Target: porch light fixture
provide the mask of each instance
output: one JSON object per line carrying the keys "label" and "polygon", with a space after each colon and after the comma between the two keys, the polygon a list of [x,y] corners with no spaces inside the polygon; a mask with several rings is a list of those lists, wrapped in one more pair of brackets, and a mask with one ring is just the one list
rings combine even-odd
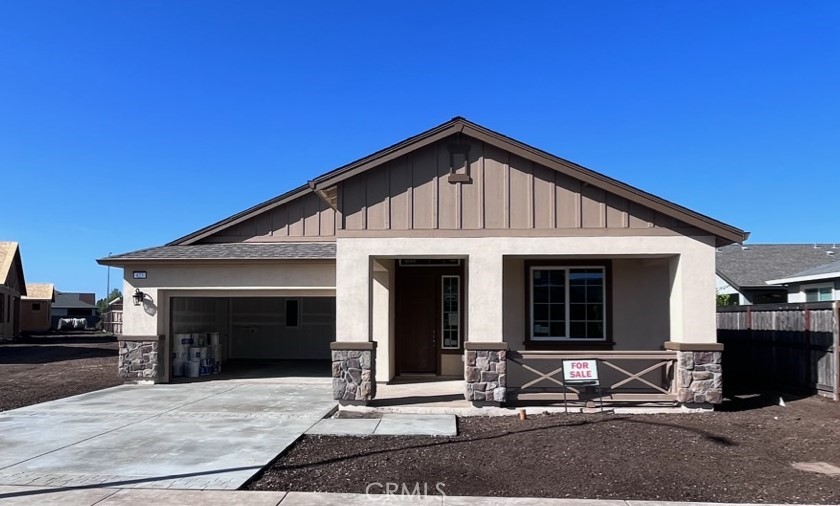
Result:
{"label": "porch light fixture", "polygon": [[145,293],[143,293],[140,289],[136,289],[134,294],[132,296],[134,306],[138,306],[142,304],[145,298]]}

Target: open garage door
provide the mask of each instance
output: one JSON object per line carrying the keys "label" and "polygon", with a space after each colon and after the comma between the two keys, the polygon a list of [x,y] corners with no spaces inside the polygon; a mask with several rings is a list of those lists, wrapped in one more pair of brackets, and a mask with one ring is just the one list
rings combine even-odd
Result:
{"label": "open garage door", "polygon": [[[171,297],[171,327],[173,360],[170,366],[173,379],[196,377],[195,364],[179,365],[182,356],[177,349],[180,336],[192,335],[192,347],[209,349],[192,351],[210,357],[218,357],[220,371],[214,370],[211,360],[207,360],[207,367],[200,365],[198,376],[216,376],[220,378],[284,376],[294,375],[329,376],[330,343],[335,340],[335,297]],[[203,360],[197,357],[189,356],[190,361]]]}

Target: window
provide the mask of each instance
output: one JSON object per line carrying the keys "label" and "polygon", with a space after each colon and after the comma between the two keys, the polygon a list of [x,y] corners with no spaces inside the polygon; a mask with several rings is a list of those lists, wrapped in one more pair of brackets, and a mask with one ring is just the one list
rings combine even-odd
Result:
{"label": "window", "polygon": [[285,327],[299,327],[299,299],[286,299],[285,304]]}
{"label": "window", "polygon": [[601,267],[531,267],[530,272],[531,316],[530,338],[535,341],[580,340],[606,340],[605,283],[605,269]]}
{"label": "window", "polygon": [[41,304],[39,303],[32,303],[32,310],[35,311],[40,311],[41,309]]}
{"label": "window", "polygon": [[460,276],[452,275],[442,276],[442,309],[441,313],[442,321],[442,349],[460,349],[460,324],[461,320],[460,295]]}
{"label": "window", "polygon": [[6,295],[2,294],[0,294],[0,323],[2,323],[6,320],[4,318],[5,314],[5,307]]}
{"label": "window", "polygon": [[833,291],[831,285],[827,285],[823,286],[817,286],[804,289],[805,297],[805,302],[810,302],[831,301],[833,298]]}

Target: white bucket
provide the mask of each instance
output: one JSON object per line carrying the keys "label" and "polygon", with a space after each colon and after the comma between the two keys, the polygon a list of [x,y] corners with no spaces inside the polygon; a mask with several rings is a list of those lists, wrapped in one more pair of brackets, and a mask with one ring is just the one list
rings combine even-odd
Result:
{"label": "white bucket", "polygon": [[173,377],[181,377],[185,375],[186,363],[185,361],[173,361],[172,367],[173,369]]}
{"label": "white bucket", "polygon": [[199,361],[201,358],[201,352],[203,348],[199,347],[189,347],[188,352],[188,356],[190,361]]}
{"label": "white bucket", "polygon": [[220,342],[220,335],[218,332],[208,333],[208,344],[215,347],[219,346]]}
{"label": "white bucket", "polygon": [[193,360],[186,362],[186,375],[191,378],[195,378],[199,376],[200,372],[200,362]]}
{"label": "white bucket", "polygon": [[176,338],[174,342],[175,346],[188,346],[193,344],[193,340],[190,334],[176,334]]}

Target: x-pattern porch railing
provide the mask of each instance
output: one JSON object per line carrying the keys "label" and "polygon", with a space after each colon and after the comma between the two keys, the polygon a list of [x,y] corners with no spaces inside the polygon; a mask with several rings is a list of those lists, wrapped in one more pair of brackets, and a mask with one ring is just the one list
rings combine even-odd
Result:
{"label": "x-pattern porch railing", "polygon": [[[582,351],[564,352],[535,350],[531,351],[509,352],[508,359],[517,364],[525,371],[535,376],[520,387],[514,387],[513,392],[519,400],[577,400],[584,397],[580,387],[564,384],[562,360],[593,359],[598,361],[602,378],[614,376],[605,374],[609,369],[620,375],[616,382],[602,382],[597,390],[596,399],[600,397],[604,401],[629,402],[648,402],[671,401],[677,399],[673,389],[673,367],[676,361],[676,353],[671,351],[656,351],[590,352]],[[628,393],[615,391],[621,387],[638,386],[640,383],[648,391]],[[658,385],[649,379],[657,369],[661,375],[661,381]],[[624,362],[630,362],[640,364],[638,372],[632,372]],[[615,362],[622,362],[621,366]]]}

